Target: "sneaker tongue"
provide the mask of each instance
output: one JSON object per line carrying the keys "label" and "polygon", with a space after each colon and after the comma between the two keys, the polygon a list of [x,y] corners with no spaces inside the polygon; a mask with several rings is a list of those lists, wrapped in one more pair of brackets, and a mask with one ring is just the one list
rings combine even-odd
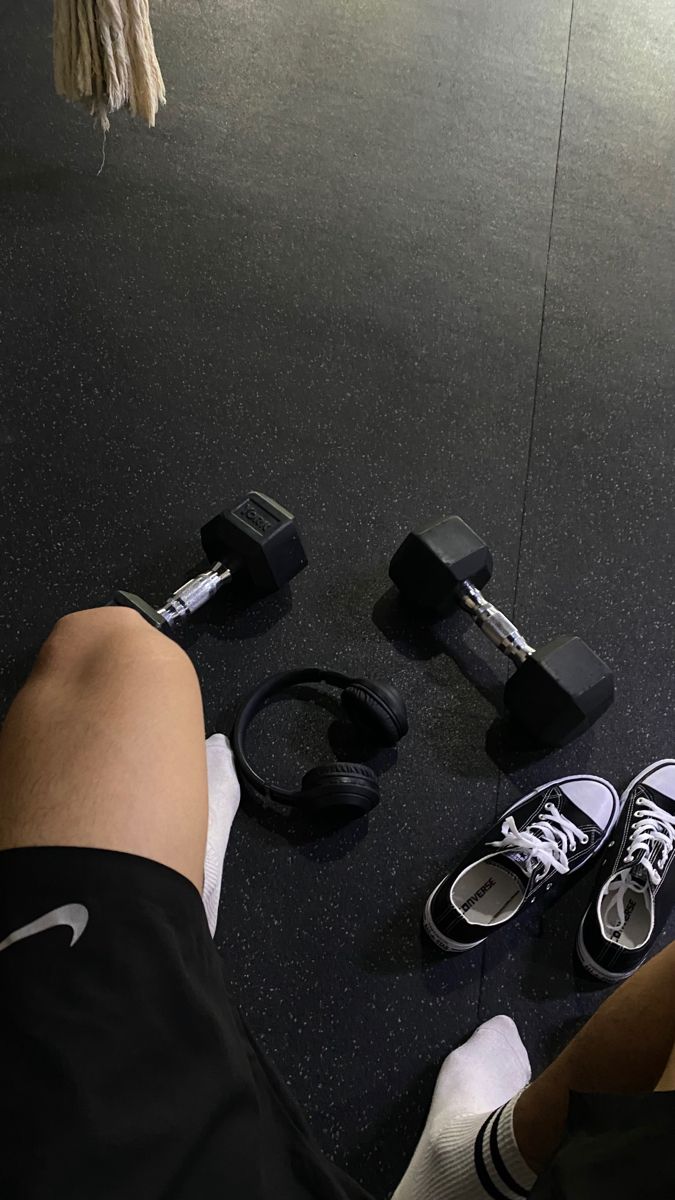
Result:
{"label": "sneaker tongue", "polygon": [[643,888],[651,883],[650,877],[645,864],[650,864],[655,870],[659,871],[662,848],[660,845],[655,845],[650,852],[643,851],[638,858],[629,865],[629,871],[630,877],[639,888]]}
{"label": "sneaker tongue", "polygon": [[498,865],[511,872],[526,888],[529,884],[531,879],[531,872],[526,868],[527,859],[527,855],[522,852],[516,850],[500,852],[494,856],[494,860]]}
{"label": "sneaker tongue", "polygon": [[629,874],[632,881],[640,888],[642,888],[649,883],[649,877],[644,864],[644,857],[640,860],[635,862],[631,865]]}
{"label": "sneaker tongue", "polygon": [[[661,843],[654,842],[650,851],[644,850],[639,851],[640,856],[630,866],[630,875],[639,886],[643,886],[649,882],[649,878],[643,863],[648,862],[658,870],[660,861],[664,853],[664,849]],[[646,798],[654,803],[668,814],[675,817],[675,798],[665,795],[653,788],[642,787],[639,798]],[[639,811],[639,799],[636,811]],[[655,816],[655,820],[658,824],[658,816]]]}
{"label": "sneaker tongue", "polygon": [[[649,877],[644,865],[646,862],[652,865],[655,869],[659,870],[659,863],[663,855],[663,846],[659,842],[654,842],[649,850],[643,849],[638,852],[639,856],[630,866],[630,875],[638,887],[643,887],[650,882]],[[675,816],[675,803],[671,799],[651,789],[648,798],[655,802],[667,812]],[[658,816],[654,819],[658,822]]]}

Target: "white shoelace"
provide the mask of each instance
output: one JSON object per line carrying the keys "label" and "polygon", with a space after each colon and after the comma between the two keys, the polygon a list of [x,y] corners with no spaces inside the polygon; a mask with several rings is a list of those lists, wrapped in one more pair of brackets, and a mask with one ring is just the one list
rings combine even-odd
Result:
{"label": "white shoelace", "polygon": [[[601,892],[601,898],[610,897],[612,901],[605,915],[605,920],[610,930],[622,929],[626,921],[625,904],[628,891],[645,894],[651,886],[656,887],[661,883],[663,871],[675,846],[675,818],[646,798],[640,798],[637,803],[634,812],[630,838],[622,862],[622,869],[608,880]],[[644,882],[640,882],[633,873],[636,855],[642,851],[643,855],[638,864],[645,874]],[[616,910],[616,918],[609,915]]]}
{"label": "white shoelace", "polygon": [[504,836],[503,840],[488,843],[503,851],[518,851],[523,857],[523,867],[531,877],[539,863],[544,867],[540,880],[552,869],[561,874],[569,872],[569,854],[576,849],[577,843],[586,844],[589,839],[573,822],[561,814],[553,802],[545,804],[541,818],[529,824],[522,830],[517,829],[514,816],[508,816],[502,824],[501,831]]}

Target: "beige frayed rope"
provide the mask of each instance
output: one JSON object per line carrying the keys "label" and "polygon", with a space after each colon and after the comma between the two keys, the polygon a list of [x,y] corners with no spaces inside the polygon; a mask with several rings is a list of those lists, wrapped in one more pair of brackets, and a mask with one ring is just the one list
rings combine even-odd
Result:
{"label": "beige frayed rope", "polygon": [[110,126],[108,114],[125,106],[153,127],[158,108],[166,102],[164,83],[156,55],[150,19],[149,0],[54,0],[54,76],[57,93],[67,99],[84,101],[105,132]]}

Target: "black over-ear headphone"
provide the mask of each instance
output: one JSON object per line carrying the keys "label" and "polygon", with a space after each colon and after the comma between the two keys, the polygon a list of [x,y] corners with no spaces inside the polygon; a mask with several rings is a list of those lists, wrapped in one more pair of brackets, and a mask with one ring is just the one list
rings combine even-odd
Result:
{"label": "black over-ear headphone", "polygon": [[266,679],[241,703],[236,716],[232,734],[232,747],[237,768],[241,778],[255,791],[269,800],[286,807],[299,808],[313,814],[338,814],[347,819],[367,814],[378,804],[380,797],[379,781],[374,771],[366,765],[349,762],[341,762],[319,765],[305,774],[299,790],[280,787],[266,782],[252,767],[247,759],[244,742],[249,723],[271,697],[301,683],[327,683],[342,689],[341,703],[351,720],[368,731],[374,739],[387,746],[393,746],[409,731],[405,704],[397,689],[388,683],[349,677],[339,672],[317,668],[306,668],[281,672]]}

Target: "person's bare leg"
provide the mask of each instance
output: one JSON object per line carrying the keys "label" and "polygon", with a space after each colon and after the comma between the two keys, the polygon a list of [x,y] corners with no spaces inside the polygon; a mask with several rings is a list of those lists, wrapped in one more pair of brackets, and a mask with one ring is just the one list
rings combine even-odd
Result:
{"label": "person's bare leg", "polygon": [[675,1089],[675,946],[674,942],[641,968],[605,1001],[553,1063],[520,1095],[514,1110],[513,1128],[518,1147],[529,1166],[538,1174],[558,1149],[566,1122],[570,1090],[584,1092],[625,1093]]}
{"label": "person's bare leg", "polygon": [[675,1091],[675,1039],[674,1041],[665,1068],[658,1081],[654,1089],[656,1091]]}
{"label": "person's bare leg", "polygon": [[674,1043],[666,1067],[654,1090],[658,1092],[663,1091],[675,1091],[675,1041]]}
{"label": "person's bare leg", "polygon": [[0,737],[0,849],[42,845],[79,846],[124,851],[159,861],[183,874],[202,890],[208,811],[205,735],[200,691],[195,671],[183,651],[130,610],[111,607],[73,614],[60,620],[39,654],[35,669],[10,710]]}

